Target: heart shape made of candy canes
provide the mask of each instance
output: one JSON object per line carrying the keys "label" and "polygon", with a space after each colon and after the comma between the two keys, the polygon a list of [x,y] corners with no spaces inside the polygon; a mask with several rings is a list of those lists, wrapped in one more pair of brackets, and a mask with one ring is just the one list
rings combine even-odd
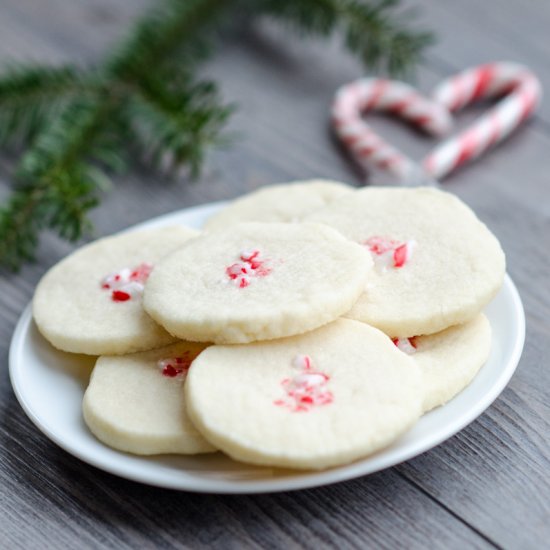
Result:
{"label": "heart shape made of candy canes", "polygon": [[540,102],[542,92],[539,80],[527,67],[507,61],[482,65],[468,69],[441,82],[432,93],[430,98],[425,97],[411,86],[400,81],[372,78],[360,79],[342,87],[337,91],[332,109],[332,121],[337,135],[361,164],[370,164],[390,172],[403,181],[420,171],[418,164],[376,134],[362,118],[362,114],[372,110],[389,112],[409,122],[433,136],[442,137],[449,133],[453,125],[452,114],[477,100],[504,96],[498,103],[466,129],[436,146],[421,162],[421,170],[427,177],[442,178],[461,165],[479,156],[506,137],[533,113]]}

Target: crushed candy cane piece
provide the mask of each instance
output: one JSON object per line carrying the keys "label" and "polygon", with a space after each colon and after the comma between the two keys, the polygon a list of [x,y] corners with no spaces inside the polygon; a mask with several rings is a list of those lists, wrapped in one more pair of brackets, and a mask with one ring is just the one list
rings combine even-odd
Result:
{"label": "crushed candy cane piece", "polygon": [[367,245],[372,254],[381,255],[389,251],[392,251],[401,244],[398,241],[383,237],[379,236],[373,236],[366,240],[364,244]]}
{"label": "crushed candy cane piece", "polygon": [[397,348],[401,351],[410,355],[416,353],[417,349],[416,341],[414,336],[410,338],[392,338],[392,341]]}
{"label": "crushed candy cane piece", "polygon": [[292,366],[296,369],[303,370],[310,370],[311,368],[311,359],[309,356],[305,355],[300,355],[300,354],[295,356],[292,362]]}
{"label": "crushed candy cane piece", "polygon": [[373,236],[362,243],[370,250],[376,267],[379,271],[384,272],[391,268],[400,268],[410,261],[417,241],[411,240],[404,242],[400,242],[396,240],[385,237],[377,236]]}
{"label": "crushed candy cane piece", "polygon": [[310,357],[306,355],[296,355],[292,361],[292,367],[301,371],[292,378],[286,378],[282,380],[281,384],[286,394],[284,398],[275,400],[273,403],[277,406],[288,408],[293,412],[306,412],[317,406],[329,404],[333,402],[334,398],[332,392],[325,388],[331,377],[321,372],[312,371],[312,361]]}
{"label": "crushed candy cane piece", "polygon": [[245,250],[240,253],[239,257],[239,261],[227,267],[225,271],[228,278],[239,288],[244,288],[250,285],[253,278],[266,276],[271,273],[272,269],[267,264],[267,260],[261,259],[259,250]]}
{"label": "crushed candy cane piece", "polygon": [[111,300],[117,302],[123,302],[128,301],[137,296],[143,294],[144,285],[148,278],[153,268],[152,264],[145,262],[133,269],[123,268],[117,272],[112,273],[106,276],[101,282],[101,288],[105,290],[111,290]]}
{"label": "crushed candy cane piece", "polygon": [[129,300],[132,296],[128,293],[120,290],[114,290],[112,293],[112,300],[116,302],[121,302]]}
{"label": "crushed candy cane piece", "polygon": [[192,363],[196,356],[192,356],[189,351],[185,351],[182,356],[162,359],[157,362],[158,367],[164,376],[171,378],[176,378],[183,379],[187,373]]}

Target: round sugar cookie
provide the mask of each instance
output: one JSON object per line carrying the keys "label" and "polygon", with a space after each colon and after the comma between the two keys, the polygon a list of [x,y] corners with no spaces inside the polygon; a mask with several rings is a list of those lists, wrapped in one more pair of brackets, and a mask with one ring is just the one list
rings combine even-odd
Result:
{"label": "round sugar cookie", "polygon": [[345,319],[340,319],[317,330],[301,335],[274,341],[232,346],[213,346],[204,351],[190,370],[185,389],[187,412],[197,428],[211,443],[235,459],[245,462],[272,466],[305,469],[322,469],[350,462],[387,446],[415,423],[421,413],[422,394],[419,368],[410,357],[400,352],[382,332],[365,324]]}
{"label": "round sugar cookie", "polygon": [[185,340],[221,343],[244,343],[299,334],[326,324],[349,310],[364,289],[373,262],[363,247],[347,240],[332,228],[318,224],[250,223],[237,224],[228,230],[206,232],[160,262],[145,284],[144,305],[147,312],[170,333]]}
{"label": "round sugar cookie", "polygon": [[142,307],[142,296],[143,286],[153,267],[164,255],[178,248],[199,232],[180,226],[161,228],[129,232],[101,239],[79,249],[51,268],[39,282],[33,300],[33,315],[40,332],[57,348],[65,351],[95,355],[120,354],[150,349],[168,344],[175,340],[145,313]]}
{"label": "round sugar cookie", "polygon": [[472,320],[495,295],[501,286],[505,270],[504,254],[496,238],[465,204],[452,194],[429,188],[410,188],[370,187],[343,198],[323,210],[311,215],[308,220],[324,223],[337,229],[348,238],[363,245],[372,254],[375,266],[366,291],[346,316],[376,326],[391,336],[407,336],[436,333],[450,326]]}
{"label": "round sugar cookie", "polygon": [[480,314],[471,321],[461,325],[457,325],[435,334],[394,340],[395,344],[403,351],[411,356],[421,370],[424,390],[423,408],[424,412],[446,403],[468,386],[488,358],[491,346],[491,327],[485,315]]}
{"label": "round sugar cookie", "polygon": [[266,186],[237,199],[228,206],[208,219],[204,226],[204,230],[212,230],[223,229],[237,223],[250,221],[267,222],[293,222],[302,221],[305,216],[352,192],[353,188],[346,184],[328,180],[307,180]]}
{"label": "round sugar cookie", "polygon": [[90,382],[83,399],[83,411],[84,419],[90,430],[99,440],[116,449],[142,455],[166,453],[193,454],[216,450],[197,431],[189,419],[185,410],[183,387],[187,373],[192,361],[204,349],[204,345],[184,342],[180,342],[160,349],[121,356],[103,356],[98,359],[91,376]]}

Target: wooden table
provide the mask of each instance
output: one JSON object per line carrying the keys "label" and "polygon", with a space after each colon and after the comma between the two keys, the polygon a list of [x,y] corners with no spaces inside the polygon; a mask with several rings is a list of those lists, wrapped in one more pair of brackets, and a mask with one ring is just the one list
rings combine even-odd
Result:
{"label": "wooden table", "polygon": [[[547,101],[535,119],[495,151],[448,179],[448,188],[469,203],[498,236],[507,254],[509,272],[518,286],[526,309],[528,330],[525,350],[516,375],[492,407],[463,431],[440,446],[404,464],[368,477],[313,490],[261,496],[223,496],[190,494],[158,489],[120,479],[87,465],[58,448],[30,423],[15,399],[8,380],[8,347],[13,329],[41,274],[73,248],[49,234],[43,239],[37,263],[0,281],[1,349],[0,422],[0,548],[10,548],[256,547],[421,547],[460,548],[473,547],[542,548],[550,539],[550,408],[548,404],[550,339],[550,181],[550,105]],[[303,43],[269,26],[227,44],[207,69],[222,84],[225,96],[241,105],[231,124],[241,136],[228,151],[213,154],[198,184],[164,184],[152,173],[123,176],[93,216],[99,236],[174,209],[238,195],[266,183],[319,176],[361,183],[361,178],[334,144],[327,126],[328,105],[337,86],[362,74],[359,65],[335,44]],[[439,44],[430,50],[417,82],[425,91],[451,72],[489,60],[509,59],[529,64],[550,90],[550,6],[545,0],[482,2],[475,0],[423,2],[423,22],[439,32]],[[147,1],[99,0],[0,0],[0,59],[93,62]],[[376,123],[396,143],[418,156],[432,145],[401,125],[377,119]],[[14,158],[3,155],[0,162],[1,198],[9,187]],[[481,111],[474,109],[460,119],[464,123]]]}

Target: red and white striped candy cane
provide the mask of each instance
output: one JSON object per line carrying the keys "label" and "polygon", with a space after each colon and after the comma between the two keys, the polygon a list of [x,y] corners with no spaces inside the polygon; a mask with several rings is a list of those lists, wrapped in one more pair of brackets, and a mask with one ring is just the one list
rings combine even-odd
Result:
{"label": "red and white striped candy cane", "polygon": [[478,157],[490,148],[505,138],[534,112],[540,101],[542,93],[540,82],[530,70],[523,66],[513,63],[502,62],[488,64],[466,70],[446,80],[437,86],[432,95],[433,99],[451,111],[455,112],[480,99],[486,99],[505,94],[504,98],[471,126],[457,136],[451,138],[438,146],[423,161],[423,169],[435,178],[441,178],[463,164]]}
{"label": "red and white striped candy cane", "polygon": [[412,87],[402,82],[372,78],[364,78],[342,87],[337,91],[332,110],[332,119],[337,135],[349,148],[360,163],[371,164],[402,178],[417,168],[417,164],[377,135],[363,119],[362,113],[375,110],[389,112],[410,122],[430,134],[437,136],[446,135],[452,126],[451,115],[446,108],[424,97]]}
{"label": "red and white striped candy cane", "polygon": [[[541,86],[535,75],[525,67],[512,63],[503,62],[484,65],[467,70],[442,82],[435,90],[431,99],[423,97],[412,87],[400,82],[380,79],[361,79],[339,89],[334,100],[332,118],[337,135],[349,148],[360,163],[371,164],[389,171],[404,180],[423,171],[425,175],[441,178],[462,164],[477,157],[507,136],[533,113],[540,101],[541,95]],[[440,145],[422,161],[422,168],[415,162],[379,137],[362,119],[362,113],[372,110],[388,111],[405,119],[431,134],[438,136],[448,133],[452,126],[451,113],[479,99],[502,95],[506,97],[469,128]]]}

